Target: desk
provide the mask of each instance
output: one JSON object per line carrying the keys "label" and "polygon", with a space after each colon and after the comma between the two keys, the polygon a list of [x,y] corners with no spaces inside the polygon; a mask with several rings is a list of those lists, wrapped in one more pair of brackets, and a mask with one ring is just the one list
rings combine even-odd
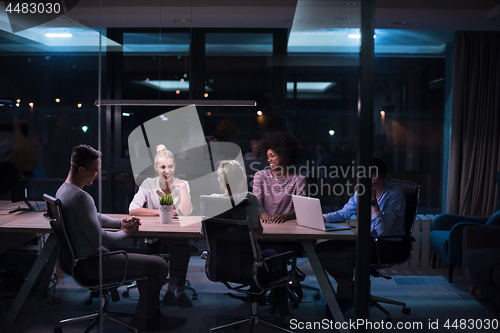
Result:
{"label": "desk", "polygon": [[[320,239],[354,239],[356,234],[351,230],[344,230],[332,232],[325,232],[297,226],[294,219],[281,224],[264,224],[264,233],[256,238],[261,239],[270,239],[280,241],[301,241],[317,280],[334,318],[337,323],[345,322],[343,316],[335,299],[333,288],[314,251],[313,240]],[[135,236],[140,237],[169,238],[204,238],[200,233],[201,227],[201,218],[197,216],[182,216],[181,221],[177,221],[170,224],[159,224],[159,217],[141,217],[141,227]],[[13,323],[24,301],[45,264],[49,258],[55,246],[55,237],[51,234],[42,250],[13,304],[5,320],[6,323]],[[0,232],[28,232],[51,233],[50,225],[43,217],[42,213],[32,212],[16,213],[15,218],[0,222]],[[122,219],[130,216],[123,214],[106,214],[113,218]],[[340,332],[350,332],[346,329]],[[0,216],[1,221],[4,216]]]}

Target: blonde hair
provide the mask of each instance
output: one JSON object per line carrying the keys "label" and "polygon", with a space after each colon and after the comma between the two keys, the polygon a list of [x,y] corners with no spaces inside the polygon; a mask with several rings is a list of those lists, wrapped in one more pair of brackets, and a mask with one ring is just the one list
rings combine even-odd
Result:
{"label": "blonde hair", "polygon": [[160,158],[169,159],[167,158],[172,158],[175,165],[175,159],[173,153],[166,149],[166,147],[162,144],[161,144],[157,146],[156,151],[157,152],[155,156],[155,170],[158,163],[158,161]]}
{"label": "blonde hair", "polygon": [[241,191],[241,187],[246,183],[246,172],[238,161],[234,160],[224,160],[219,163],[218,170],[217,169],[219,183],[223,192],[224,196],[229,196],[228,190],[226,184],[239,184],[238,188],[231,188],[232,195]]}

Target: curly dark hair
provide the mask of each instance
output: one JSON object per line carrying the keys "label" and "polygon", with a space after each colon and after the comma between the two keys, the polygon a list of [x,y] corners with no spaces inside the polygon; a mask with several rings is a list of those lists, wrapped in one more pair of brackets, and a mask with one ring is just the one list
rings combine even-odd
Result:
{"label": "curly dark hair", "polygon": [[300,146],[299,142],[291,132],[270,132],[266,133],[260,141],[260,149],[266,154],[269,149],[273,150],[279,157],[285,167],[290,165],[296,163],[298,158]]}

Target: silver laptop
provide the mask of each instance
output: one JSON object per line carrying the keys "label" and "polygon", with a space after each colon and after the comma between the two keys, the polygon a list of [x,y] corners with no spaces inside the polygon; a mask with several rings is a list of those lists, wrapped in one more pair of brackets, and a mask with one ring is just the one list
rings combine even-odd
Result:
{"label": "silver laptop", "polygon": [[303,196],[292,195],[292,198],[295,212],[298,225],[305,227],[319,230],[324,231],[328,231],[347,230],[351,228],[349,226],[341,225],[334,223],[325,223],[323,218],[320,200],[316,198],[305,197]]}

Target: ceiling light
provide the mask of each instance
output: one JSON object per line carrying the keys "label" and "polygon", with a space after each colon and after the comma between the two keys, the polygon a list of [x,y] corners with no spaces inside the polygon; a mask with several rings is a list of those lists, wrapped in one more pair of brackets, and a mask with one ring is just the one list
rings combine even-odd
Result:
{"label": "ceiling light", "polygon": [[[232,106],[255,107],[257,102],[254,100],[101,100],[100,106],[105,106],[109,105],[118,106],[186,106],[190,105],[203,106]],[[95,100],[95,105],[99,106],[98,100]]]}
{"label": "ceiling light", "polygon": [[397,21],[393,22],[393,25],[410,25],[414,22],[406,21]]}
{"label": "ceiling light", "polygon": [[46,38],[47,37],[64,38],[68,38],[74,36],[70,33],[45,33]]}
{"label": "ceiling light", "polygon": [[[321,93],[336,85],[336,82],[297,82],[296,85],[297,92],[308,93]],[[294,90],[294,82],[287,82],[287,92],[293,92]]]}
{"label": "ceiling light", "polygon": [[349,33],[348,38],[357,39],[361,38],[361,35],[359,34],[350,34]]}
{"label": "ceiling light", "polygon": [[184,22],[188,22],[192,23],[193,21],[190,19],[174,19],[174,22],[177,23]]}

